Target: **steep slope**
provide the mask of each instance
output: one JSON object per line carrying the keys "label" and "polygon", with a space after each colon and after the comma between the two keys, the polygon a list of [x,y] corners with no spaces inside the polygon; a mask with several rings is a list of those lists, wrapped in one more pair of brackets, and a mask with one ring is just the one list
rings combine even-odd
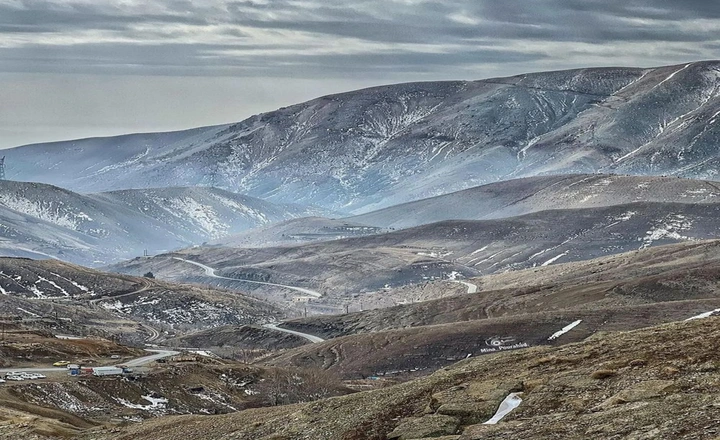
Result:
{"label": "steep slope", "polygon": [[154,252],[181,248],[269,223],[312,214],[318,211],[293,205],[278,205],[212,188],[172,188],[122,191],[88,195],[83,195],[49,185],[7,181],[0,181],[0,235],[3,239],[0,248],[5,255],[44,258],[51,257],[89,265],[99,265],[142,254],[143,250]]}
{"label": "steep slope", "polygon": [[274,201],[312,204],[340,211],[359,213],[509,178],[544,174],[605,171],[638,174],[669,174],[697,178],[715,178],[720,160],[716,146],[720,133],[718,87],[719,63],[714,61],[651,69],[607,68],[540,73],[477,81],[400,84],[328,96],[250,118],[235,125],[199,129],[183,132],[82,140],[22,147],[7,151],[8,175],[12,178],[45,181],[81,192],[147,187],[210,185]]}

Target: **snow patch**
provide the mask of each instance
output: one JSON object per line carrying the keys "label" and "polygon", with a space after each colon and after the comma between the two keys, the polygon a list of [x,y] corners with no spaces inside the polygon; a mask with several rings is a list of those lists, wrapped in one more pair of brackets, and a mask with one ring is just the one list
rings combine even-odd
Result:
{"label": "snow patch", "polygon": [[542,267],[547,266],[553,263],[563,257],[569,254],[569,251],[566,251],[548,260],[541,264]]}
{"label": "snow patch", "polygon": [[494,416],[482,424],[496,424],[500,421],[507,415],[515,409],[521,404],[522,400],[523,399],[519,396],[523,393],[511,393],[502,401],[497,411]]}
{"label": "snow patch", "polygon": [[146,411],[162,409],[165,409],[169,399],[163,398],[155,398],[150,395],[146,395],[141,398],[151,403],[148,405],[134,404],[124,399],[120,398],[116,398],[117,401],[124,406],[129,408],[138,409]]}
{"label": "snow patch", "polygon": [[554,340],[565,334],[577,326],[582,322],[582,320],[578,320],[564,327],[560,330],[556,332],[548,338],[549,341]]}
{"label": "snow patch", "polygon": [[714,315],[715,314],[720,313],[720,308],[700,314],[687,319],[685,321],[708,318],[709,317]]}

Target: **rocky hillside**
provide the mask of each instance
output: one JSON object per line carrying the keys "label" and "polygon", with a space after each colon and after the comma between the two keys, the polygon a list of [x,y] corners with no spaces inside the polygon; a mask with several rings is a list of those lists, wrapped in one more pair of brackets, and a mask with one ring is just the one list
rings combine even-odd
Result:
{"label": "rocky hillside", "polygon": [[9,178],[44,182],[84,192],[137,188],[208,185],[279,202],[312,204],[340,211],[359,213],[509,178],[547,174],[603,171],[607,172],[713,178],[717,176],[720,103],[717,87],[720,63],[713,61],[650,69],[616,68],[587,69],[540,73],[476,81],[436,82],[392,85],[324,97],[250,118],[237,124],[179,132],[80,140],[20,147],[6,152]]}
{"label": "rocky hillside", "polygon": [[[157,420],[129,427],[111,437],[124,440],[217,439],[402,439],[409,440],[441,437],[448,440],[476,440],[517,438],[542,439],[555,437],[560,432],[567,439],[606,438],[647,438],[648,434],[660,438],[682,438],[711,439],[717,436],[717,410],[718,364],[714,345],[707,342],[720,339],[720,319],[708,318],[629,332],[604,334],[579,343],[558,347],[543,347],[463,361],[430,376],[392,387],[299,405],[244,411],[229,415],[206,417],[179,417]],[[485,425],[510,393],[521,393],[518,407],[495,425]]]}
{"label": "rocky hillside", "polygon": [[213,188],[182,188],[172,187],[160,189],[129,190],[87,195],[83,195],[49,185],[6,181],[0,181],[0,247],[4,255],[40,258],[56,258],[87,265],[96,266],[140,255],[146,250],[152,253],[185,247],[271,223],[318,213],[318,211],[293,205],[279,205]]}
{"label": "rocky hillside", "polygon": [[170,359],[163,363],[123,377],[93,377],[73,378],[52,375],[49,379],[7,383],[0,386],[0,439],[14,440],[22,437],[34,440],[64,438],[81,438],[88,434],[99,440],[121,431],[116,426],[125,426],[147,419],[180,414],[225,414],[247,408],[314,400],[330,396],[347,394],[353,391],[333,379],[310,372],[257,367],[185,353],[177,361]]}
{"label": "rocky hillside", "polygon": [[4,300],[0,303],[0,313],[30,322],[47,322],[55,331],[73,334],[99,334],[136,342],[145,339],[156,341],[167,333],[179,335],[192,331],[226,325],[259,324],[274,321],[287,315],[283,310],[264,301],[236,292],[167,283],[153,279],[105,273],[53,260],[37,261],[24,259],[0,258],[0,292]]}
{"label": "rocky hillside", "polygon": [[708,242],[666,246],[584,262],[513,272],[468,280],[477,286],[478,292],[376,310],[333,316],[315,316],[283,323],[283,327],[326,338],[324,342],[288,351],[269,361],[274,365],[327,369],[348,378],[363,376],[407,377],[432,371],[468,356],[477,356],[540,345],[556,345],[580,341],[599,332],[629,330],[711,314],[720,311],[720,285],[717,281],[720,270],[720,242]]}
{"label": "rocky hillside", "polygon": [[[658,245],[720,237],[717,226],[720,215],[720,204],[635,203],[610,207],[544,211],[511,218],[480,221],[445,221],[388,233],[292,246],[241,249],[219,246],[199,247],[148,259],[140,258],[110,267],[114,271],[138,275],[150,270],[162,278],[184,282],[189,281],[234,288],[269,290],[265,286],[249,283],[233,282],[232,279],[266,282],[312,289],[320,293],[321,298],[311,303],[331,305],[338,314],[354,295],[389,288],[448,278],[458,279],[513,270],[595,258]],[[177,258],[203,263],[217,269],[216,276],[208,277],[204,270]]]}
{"label": "rocky hillside", "polygon": [[[720,241],[710,241],[660,246],[586,261],[552,265],[517,271],[512,271],[465,280],[475,286],[476,293],[462,294],[456,291],[453,295],[433,300],[422,299],[423,286],[408,286],[400,290],[404,298],[412,298],[414,293],[417,301],[388,308],[331,316],[317,316],[283,322],[283,327],[301,331],[326,338],[404,328],[521,315],[570,309],[600,311],[604,309],[670,302],[704,300],[720,300],[720,287],[715,278],[720,272]],[[704,303],[694,310],[685,309],[677,318],[709,307]],[[449,290],[449,281],[438,282],[437,290]],[[396,296],[395,288],[381,293],[388,296]]]}

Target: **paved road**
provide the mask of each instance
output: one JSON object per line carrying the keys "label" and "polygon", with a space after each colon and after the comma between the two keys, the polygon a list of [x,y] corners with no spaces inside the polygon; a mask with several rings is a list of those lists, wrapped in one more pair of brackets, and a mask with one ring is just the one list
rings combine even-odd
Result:
{"label": "paved road", "polygon": [[[144,292],[148,290],[153,287],[152,283],[143,280],[144,284],[141,288],[132,292],[127,293],[113,296],[105,296],[98,298],[94,298],[89,301],[90,305],[96,307],[99,301],[111,301],[115,299],[132,295],[136,295]],[[142,327],[148,331],[149,336],[146,342],[153,342],[160,338],[160,331],[146,324],[142,323],[137,323]]]}
{"label": "paved road", "polygon": [[[170,350],[152,350],[149,349],[145,350],[154,354],[138,358],[125,362],[117,362],[130,367],[137,367],[146,365],[159,359],[179,354],[179,352]],[[5,374],[9,372],[27,372],[50,373],[56,372],[59,373],[67,372],[66,367],[42,367],[38,368],[10,368],[0,369],[0,374]]]}
{"label": "paved road", "polygon": [[118,298],[127,296],[134,295],[147,291],[152,285],[146,281],[143,286],[139,289],[132,292],[127,293],[113,296],[105,296],[97,298],[90,299],[89,302],[91,305],[95,305],[98,301],[112,300]]}
{"label": "paved road", "polygon": [[284,288],[300,292],[306,295],[318,298],[322,297],[321,293],[309,289],[273,283],[256,281],[220,276],[216,275],[216,269],[206,265],[197,262],[176,257],[173,257],[173,259],[191,264],[201,268],[204,270],[206,275],[213,278],[242,282],[246,282],[250,283],[275,286]]}
{"label": "paved road", "polygon": [[264,324],[263,327],[274,330],[302,337],[314,343],[319,343],[325,340],[316,336],[304,333],[291,330],[285,329],[279,327],[275,324]]}
{"label": "paved road", "polygon": [[180,352],[172,350],[152,349],[144,350],[155,354],[139,358],[127,362],[121,363],[130,367],[136,367],[143,366],[160,359],[180,354]]}
{"label": "paved road", "polygon": [[467,282],[461,281],[455,281],[466,286],[467,288],[467,292],[468,294],[477,293],[478,289],[478,286],[475,284]]}
{"label": "paved road", "polygon": [[151,335],[147,338],[146,342],[153,342],[157,340],[160,336],[160,331],[150,326],[143,323],[138,323],[140,326],[147,330],[150,334]]}

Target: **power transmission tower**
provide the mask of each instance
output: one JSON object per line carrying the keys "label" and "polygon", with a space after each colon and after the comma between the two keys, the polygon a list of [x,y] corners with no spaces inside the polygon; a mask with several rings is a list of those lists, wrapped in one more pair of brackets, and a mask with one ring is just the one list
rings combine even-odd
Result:
{"label": "power transmission tower", "polygon": [[5,157],[4,155],[1,159],[0,157],[0,180],[4,180],[6,179],[5,174]]}

